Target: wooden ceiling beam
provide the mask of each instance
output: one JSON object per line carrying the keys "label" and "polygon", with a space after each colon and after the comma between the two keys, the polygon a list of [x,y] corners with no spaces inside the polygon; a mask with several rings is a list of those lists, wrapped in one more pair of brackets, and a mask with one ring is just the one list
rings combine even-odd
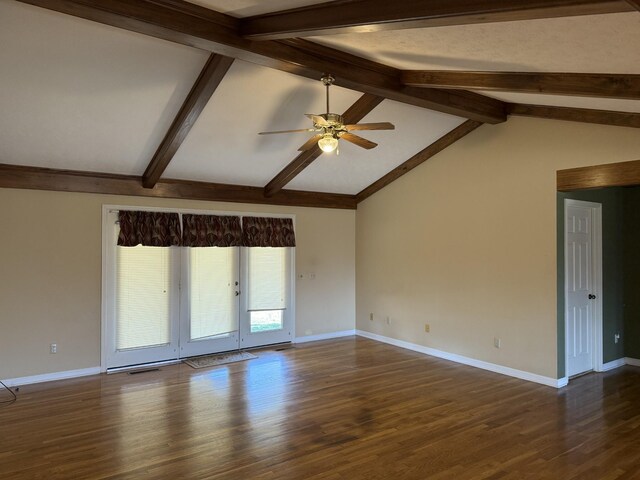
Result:
{"label": "wooden ceiling beam", "polygon": [[627,3],[637,10],[640,11],[640,0],[627,0]]}
{"label": "wooden ceiling beam", "polygon": [[0,164],[0,188],[13,188],[118,195],[123,195],[162,198],[171,198],[239,203],[282,205],[291,206],[345,209],[356,209],[355,196],[351,195],[289,190],[282,190],[268,199],[264,196],[262,188],[258,187],[166,179],[159,181],[153,189],[145,188],[142,184],[142,177],[80,171],[52,169]]}
{"label": "wooden ceiling beam", "polygon": [[391,171],[369,186],[364,189],[356,195],[356,201],[359,203],[372,195],[415,168],[473,131],[482,125],[482,123],[470,120],[468,120],[443,136],[427,147]]}
{"label": "wooden ceiling beam", "polygon": [[512,72],[445,71],[432,71],[412,70],[402,72],[402,80],[406,85],[421,87],[459,89],[472,89],[529,93],[628,99],[640,99],[640,75],[628,74],[568,73]]}
{"label": "wooden ceiling beam", "polygon": [[317,80],[325,73],[332,73],[336,78],[336,85],[405,103],[489,123],[499,123],[506,120],[505,103],[470,92],[461,92],[452,90],[442,91],[407,87],[402,84],[399,70],[347,53],[300,39],[281,41],[256,42],[245,39],[239,33],[238,19],[179,0],[17,0],[26,3],[63,13],[209,51],[215,53]]}
{"label": "wooden ceiling beam", "polygon": [[418,0],[389,2],[385,0],[340,0],[241,19],[241,32],[248,38],[259,40],[270,40],[286,38],[402,29],[485,23],[623,12],[631,11],[635,1],[613,0]]}
{"label": "wooden ceiling beam", "polygon": [[557,190],[565,192],[586,189],[611,187],[634,186],[640,184],[640,160],[623,162],[592,166],[582,167],[557,171]]}
{"label": "wooden ceiling beam", "polygon": [[208,102],[234,61],[233,58],[212,54],[209,58],[172,124],[145,171],[142,182],[144,187],[153,188],[159,180]]}
{"label": "wooden ceiling beam", "polygon": [[640,128],[640,113],[586,109],[580,108],[548,106],[538,105],[516,104],[509,105],[509,112],[511,115],[522,116],[569,121],[607,125],[622,127]]}
{"label": "wooden ceiling beam", "polygon": [[[264,196],[270,197],[276,194],[324,152],[316,145],[312,148],[302,152],[276,175],[264,188]],[[384,100],[384,98],[368,94],[364,94],[348,109],[343,113],[343,119],[345,124],[354,124],[359,122],[369,113]]]}

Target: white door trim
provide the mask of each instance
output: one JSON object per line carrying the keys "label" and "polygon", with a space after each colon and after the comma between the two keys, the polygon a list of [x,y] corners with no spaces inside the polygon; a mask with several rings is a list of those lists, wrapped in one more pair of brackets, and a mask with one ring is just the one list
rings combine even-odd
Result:
{"label": "white door trim", "polygon": [[571,199],[565,199],[564,204],[563,242],[564,258],[564,294],[565,298],[564,313],[565,341],[565,373],[568,369],[569,358],[569,341],[568,322],[566,317],[568,298],[568,281],[567,276],[568,256],[566,236],[567,228],[567,210],[569,206],[575,206],[592,209],[592,271],[595,300],[593,309],[594,337],[595,346],[593,344],[594,360],[593,370],[597,372],[603,371],[603,314],[602,259],[602,204],[598,203]]}

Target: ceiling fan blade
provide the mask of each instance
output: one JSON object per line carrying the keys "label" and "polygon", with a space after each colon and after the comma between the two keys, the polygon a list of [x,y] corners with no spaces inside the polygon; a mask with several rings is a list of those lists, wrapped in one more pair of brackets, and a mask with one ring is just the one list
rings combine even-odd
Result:
{"label": "ceiling fan blade", "polygon": [[307,132],[312,132],[317,130],[313,128],[308,128],[310,129],[300,129],[290,130],[276,131],[260,132],[257,134],[261,135],[278,134],[286,133]]}
{"label": "ceiling fan blade", "polygon": [[313,136],[298,149],[298,151],[306,151],[312,148],[313,148],[313,146],[317,144],[318,140],[323,136],[319,134],[317,134]]}
{"label": "ceiling fan blade", "polygon": [[311,114],[305,114],[305,116],[311,119],[314,123],[314,124],[322,126],[327,126],[329,125],[325,118],[319,115]]}
{"label": "ceiling fan blade", "polygon": [[375,123],[368,123],[345,125],[346,130],[394,130],[395,126],[388,122],[379,122]]}
{"label": "ceiling fan blade", "polygon": [[344,133],[339,137],[362,148],[369,149],[376,148],[377,144],[359,136],[352,134],[348,133]]}

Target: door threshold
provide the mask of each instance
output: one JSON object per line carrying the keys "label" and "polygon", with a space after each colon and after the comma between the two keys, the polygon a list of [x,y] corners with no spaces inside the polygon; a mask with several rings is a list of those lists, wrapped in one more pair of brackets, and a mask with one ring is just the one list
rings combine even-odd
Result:
{"label": "door threshold", "polygon": [[591,370],[587,371],[570,376],[568,378],[569,381],[589,374],[594,373],[594,370]]}

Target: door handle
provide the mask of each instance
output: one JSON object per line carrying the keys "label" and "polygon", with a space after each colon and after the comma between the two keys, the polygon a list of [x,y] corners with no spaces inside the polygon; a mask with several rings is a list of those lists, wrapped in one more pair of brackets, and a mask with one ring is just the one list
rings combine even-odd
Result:
{"label": "door handle", "polygon": [[240,291],[235,291],[235,296],[239,296],[240,295]]}
{"label": "door handle", "polygon": [[588,296],[589,299],[595,299],[596,297],[596,295],[590,294]]}

